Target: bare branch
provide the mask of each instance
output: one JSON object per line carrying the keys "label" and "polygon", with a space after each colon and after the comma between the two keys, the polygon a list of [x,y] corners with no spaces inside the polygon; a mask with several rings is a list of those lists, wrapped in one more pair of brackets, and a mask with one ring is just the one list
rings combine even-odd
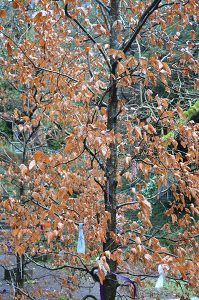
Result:
{"label": "bare branch", "polygon": [[73,266],[66,264],[58,267],[52,268],[44,264],[41,264],[35,261],[30,257],[26,254],[25,255],[30,261],[36,265],[45,269],[53,271],[60,270],[66,268],[70,268],[75,270],[79,270],[85,272],[89,273],[88,272],[88,269],[86,268]]}
{"label": "bare branch", "polygon": [[118,209],[128,205],[138,204],[137,203],[136,201],[131,201],[133,202],[128,202],[120,204],[116,206],[116,209]]}

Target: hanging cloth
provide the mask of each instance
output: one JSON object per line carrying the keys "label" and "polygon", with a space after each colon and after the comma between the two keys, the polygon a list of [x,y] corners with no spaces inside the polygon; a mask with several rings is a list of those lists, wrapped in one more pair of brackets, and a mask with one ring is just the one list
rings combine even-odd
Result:
{"label": "hanging cloth", "polygon": [[6,244],[8,250],[8,254],[11,254],[12,252],[11,242],[8,240]]}
{"label": "hanging cloth", "polygon": [[[117,277],[124,281],[125,283],[129,283],[133,286],[134,290],[134,294],[132,299],[136,299],[136,286],[134,282],[130,279],[129,278],[122,275],[118,274],[114,272],[111,272],[111,274],[113,274]],[[100,284],[100,300],[105,300],[104,287],[104,285]]]}
{"label": "hanging cloth", "polygon": [[83,230],[83,223],[79,223],[78,236],[77,251],[77,253],[83,253],[84,255],[85,251],[85,242]]}
{"label": "hanging cloth", "polygon": [[162,267],[162,265],[158,265],[158,270],[159,276],[155,286],[156,290],[157,289],[163,288],[164,274],[165,276],[164,271]]}

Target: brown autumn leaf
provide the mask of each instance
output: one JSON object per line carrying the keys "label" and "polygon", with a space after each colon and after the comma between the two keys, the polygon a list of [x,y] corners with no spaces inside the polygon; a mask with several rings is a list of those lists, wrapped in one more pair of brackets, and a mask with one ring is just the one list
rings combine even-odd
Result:
{"label": "brown autumn leaf", "polygon": [[162,62],[163,67],[166,72],[170,75],[171,75],[171,70],[166,62]]}
{"label": "brown autumn leaf", "polygon": [[0,18],[6,18],[7,15],[6,10],[0,9]]}
{"label": "brown autumn leaf", "polygon": [[196,36],[196,34],[194,30],[190,30],[190,35],[192,40],[195,40]]}
{"label": "brown autumn leaf", "polygon": [[14,9],[18,9],[20,5],[19,6],[19,1],[17,0],[13,0],[12,5]]}
{"label": "brown autumn leaf", "polygon": [[121,50],[112,49],[108,49],[107,52],[109,56],[113,56],[113,58],[117,58],[115,57],[121,58],[125,58],[125,55],[123,51]]}
{"label": "brown autumn leaf", "polygon": [[107,149],[106,145],[102,145],[101,147],[101,151],[104,157],[106,157],[107,153]]}
{"label": "brown autumn leaf", "polygon": [[146,253],[144,256],[145,259],[150,262],[152,261],[152,256],[150,254]]}
{"label": "brown autumn leaf", "polygon": [[153,91],[149,89],[147,89],[146,94],[150,102],[152,99],[152,97]]}
{"label": "brown autumn leaf", "polygon": [[123,63],[118,62],[117,68],[118,74],[118,76],[122,75],[125,71],[125,69],[123,65],[121,64]]}
{"label": "brown autumn leaf", "polygon": [[38,150],[34,153],[34,157],[35,161],[37,161],[42,160],[40,159],[44,156],[43,152],[42,152]]}
{"label": "brown autumn leaf", "polygon": [[36,14],[33,19],[34,20],[34,24],[35,23],[41,22],[45,20],[47,16],[47,12],[44,10],[41,11],[37,13]]}
{"label": "brown autumn leaf", "polygon": [[13,53],[12,47],[9,41],[7,42],[6,43],[7,50],[8,52],[8,56],[11,57]]}
{"label": "brown autumn leaf", "polygon": [[19,167],[21,171],[22,176],[25,176],[27,173],[28,172],[28,168],[23,164],[22,163]]}
{"label": "brown autumn leaf", "polygon": [[141,243],[140,237],[137,236],[135,239],[135,243],[138,245],[142,244]]}
{"label": "brown autumn leaf", "polygon": [[152,124],[148,124],[143,127],[147,132],[151,134],[156,133],[156,129],[154,128]]}
{"label": "brown autumn leaf", "polygon": [[34,127],[38,126],[39,122],[39,120],[37,119],[32,119],[31,122]]}
{"label": "brown autumn leaf", "polygon": [[40,198],[40,194],[36,192],[32,192],[32,197],[37,200]]}
{"label": "brown autumn leaf", "polygon": [[135,133],[137,138],[140,139],[142,138],[142,135],[140,127],[136,126],[134,128]]}

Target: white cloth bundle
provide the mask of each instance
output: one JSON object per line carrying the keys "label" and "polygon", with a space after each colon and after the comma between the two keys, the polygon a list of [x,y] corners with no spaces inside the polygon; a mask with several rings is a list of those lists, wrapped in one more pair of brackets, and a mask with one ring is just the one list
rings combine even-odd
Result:
{"label": "white cloth bundle", "polygon": [[77,249],[77,253],[85,253],[85,242],[83,230],[83,223],[80,223],[79,225],[78,238]]}
{"label": "white cloth bundle", "polygon": [[163,271],[162,265],[158,265],[158,270],[159,276],[155,286],[155,288],[159,289],[163,287],[164,276],[165,274],[164,273],[164,269]]}

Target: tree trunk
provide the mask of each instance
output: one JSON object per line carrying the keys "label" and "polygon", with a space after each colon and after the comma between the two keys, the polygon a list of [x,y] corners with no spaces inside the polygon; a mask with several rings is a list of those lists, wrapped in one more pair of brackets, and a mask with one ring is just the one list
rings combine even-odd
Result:
{"label": "tree trunk", "polygon": [[[16,288],[15,295],[16,296],[20,298],[21,294],[22,296],[21,290],[24,286],[24,271],[25,257],[22,253],[22,255],[19,255],[17,252],[17,263],[15,279],[15,284]],[[24,190],[24,185],[22,182],[19,188],[19,199],[21,203],[23,202]],[[22,161],[23,165],[25,163],[26,153],[26,144],[25,143],[23,154]],[[18,288],[20,289],[17,289]]]}
{"label": "tree trunk", "polygon": [[[110,158],[107,159],[106,168],[106,176],[107,182],[105,196],[104,194],[105,202],[105,209],[110,212],[111,218],[108,224],[106,236],[106,241],[104,244],[104,251],[108,250],[112,252],[118,248],[110,233],[116,233],[116,204],[117,181],[117,167],[118,163],[117,150],[117,141],[115,141],[110,144]],[[115,80],[116,74],[117,63],[115,63],[115,59],[111,58],[110,60],[111,66],[110,83],[111,89],[110,89],[108,106],[107,111],[107,130],[109,131],[113,130],[116,135],[117,131],[118,104],[117,88],[117,84]],[[110,25],[111,29],[110,36],[110,49],[118,49],[118,43],[117,41],[118,33],[113,26],[116,21],[120,19],[120,0],[111,0],[110,21]],[[116,290],[118,284],[115,275],[111,274],[105,279],[104,285],[104,294],[106,300],[114,300],[116,297]],[[115,272],[117,268],[117,262],[110,260],[109,265],[111,272]]]}
{"label": "tree trunk", "polygon": [[[16,280],[15,284],[17,288],[22,289],[23,289],[24,285],[24,262],[25,258],[23,254],[21,257],[18,253],[17,255],[17,261],[16,276]],[[15,296],[20,295],[21,295],[21,292],[20,291],[16,289],[16,291]]]}

